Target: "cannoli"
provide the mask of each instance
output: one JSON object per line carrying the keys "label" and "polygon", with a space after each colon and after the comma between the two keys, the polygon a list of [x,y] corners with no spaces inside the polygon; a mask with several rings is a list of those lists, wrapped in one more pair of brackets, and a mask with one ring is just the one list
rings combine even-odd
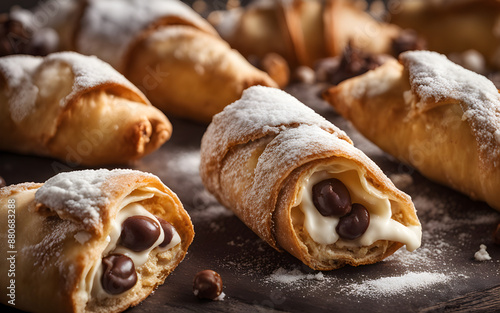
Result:
{"label": "cannoli", "polygon": [[[57,174],[43,184],[27,183],[0,188],[0,219],[9,227],[2,227],[0,247],[3,255],[0,264],[2,269],[12,268],[9,264],[14,263],[13,275],[2,275],[0,280],[3,291],[0,297],[2,303],[25,311],[38,312],[120,312],[139,303],[158,287],[183,259],[194,235],[193,227],[189,217],[176,195],[154,175],[130,170],[88,170]],[[10,296],[10,288],[13,284],[14,296]],[[15,260],[10,261],[6,255]]]}
{"label": "cannoli", "polygon": [[230,209],[249,227],[264,240],[279,251],[286,250],[311,268],[319,270],[332,270],[348,264],[353,266],[375,263],[390,255],[404,245],[410,252],[420,247],[421,227],[410,197],[396,188],[375,163],[354,146],[345,133],[291,96],[281,90],[267,87],[255,86],[246,90],[240,100],[225,108],[223,112],[215,116],[202,139],[200,173],[204,185],[224,205]]}
{"label": "cannoli", "polygon": [[327,57],[340,55],[349,41],[355,47],[374,54],[387,53],[393,53],[392,43],[403,32],[398,26],[385,23],[378,22],[367,13],[354,6],[350,1],[340,0],[314,1],[298,0],[290,1],[275,0],[271,1],[257,1],[244,8],[238,8],[227,11],[216,11],[209,16],[209,20],[229,44],[247,57],[252,56],[263,57],[268,53],[273,52],[281,55],[294,67],[301,65],[313,66],[315,61]]}
{"label": "cannoli", "polygon": [[500,125],[500,100],[497,88],[486,78],[449,61],[444,55],[427,51],[414,51],[401,54],[399,61],[392,60],[379,67],[360,76],[347,80],[326,92],[325,97],[343,117],[351,121],[362,134],[390,154],[420,171],[424,176],[462,192],[474,199],[485,201],[494,208],[500,210]]}
{"label": "cannoli", "polygon": [[155,150],[171,137],[172,127],[165,115],[153,106],[138,89],[110,66],[94,57],[88,57],[72,52],[62,52],[43,57],[19,55],[0,57],[0,131],[3,135],[0,141],[0,150],[54,157],[69,163],[91,165],[122,163],[137,159]]}
{"label": "cannoli", "polygon": [[239,98],[243,90],[252,85],[276,86],[275,82],[264,72],[254,67],[240,54],[234,50],[221,38],[210,24],[185,4],[176,0],[89,0],[64,13],[68,16],[54,27],[60,29],[61,37],[67,48],[88,55],[95,55],[112,65],[141,89],[154,105],[167,114],[209,124],[213,115],[221,111],[223,107]]}
{"label": "cannoli", "polygon": [[500,2],[495,0],[420,0],[418,1],[401,1],[397,7],[392,11],[391,21],[397,25],[414,29],[427,41],[428,49],[445,54],[465,52],[472,49],[478,51],[483,55],[490,66],[500,69],[500,36],[499,29],[500,23]]}

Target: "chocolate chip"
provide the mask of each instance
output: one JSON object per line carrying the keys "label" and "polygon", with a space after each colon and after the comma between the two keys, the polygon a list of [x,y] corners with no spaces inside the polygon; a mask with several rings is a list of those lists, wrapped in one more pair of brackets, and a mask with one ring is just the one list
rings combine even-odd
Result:
{"label": "chocolate chip", "polygon": [[122,229],[120,237],[120,244],[127,248],[137,252],[143,251],[151,247],[158,239],[161,233],[159,224],[152,219],[148,217],[139,215],[127,218],[122,224]]}
{"label": "chocolate chip", "polygon": [[369,213],[366,208],[362,205],[358,203],[354,203],[350,213],[340,218],[339,222],[336,228],[337,232],[341,239],[353,240],[359,237],[364,234],[368,227],[370,222],[370,218]]}
{"label": "chocolate chip", "polygon": [[103,274],[101,278],[101,283],[104,290],[109,294],[116,295],[124,292],[132,288],[137,283],[137,275],[133,261],[128,257],[122,254],[112,254],[102,259],[103,270]]}
{"label": "chocolate chip", "polygon": [[164,233],[164,241],[158,246],[162,247],[166,247],[171,241],[173,237],[174,233],[174,229],[173,225],[161,218],[157,217],[158,221],[159,221]]}
{"label": "chocolate chip", "polygon": [[384,63],[389,57],[385,55],[375,55],[367,53],[355,47],[349,43],[344,49],[342,56],[339,61],[332,60],[329,62],[319,62],[317,66],[324,66],[328,68],[322,69],[316,68],[316,72],[323,72],[326,74],[320,74],[318,80],[325,78],[321,76],[326,76],[327,81],[332,84],[336,85],[347,79],[363,74],[368,71],[376,68]]}
{"label": "chocolate chip", "polygon": [[6,183],[4,179],[2,179],[4,178],[0,176],[0,188],[3,187],[7,186],[6,185]]}
{"label": "chocolate chip", "polygon": [[392,47],[394,55],[397,56],[401,53],[406,51],[415,50],[425,50],[427,46],[426,42],[423,38],[418,36],[417,32],[411,29],[406,29],[401,32],[399,36],[393,40]]}
{"label": "chocolate chip", "polygon": [[312,189],[313,204],[322,216],[343,216],[347,214],[351,211],[351,200],[349,192],[345,185],[338,179],[331,178],[331,179],[324,180],[314,185]]}
{"label": "chocolate chip", "polygon": [[500,224],[498,224],[495,231],[494,231],[493,235],[493,239],[494,243],[500,245]]}
{"label": "chocolate chip", "polygon": [[223,287],[222,279],[219,274],[214,271],[210,270],[203,270],[196,274],[193,284],[193,291],[194,295],[201,299],[207,299],[214,300],[221,295]]}

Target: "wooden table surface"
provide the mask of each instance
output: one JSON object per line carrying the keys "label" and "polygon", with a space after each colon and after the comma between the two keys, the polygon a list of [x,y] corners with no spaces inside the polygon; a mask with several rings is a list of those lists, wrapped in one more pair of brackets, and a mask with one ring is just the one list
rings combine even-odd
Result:
{"label": "wooden table surface", "polygon": [[[403,248],[382,262],[370,266],[348,267],[328,272],[312,271],[287,253],[279,253],[262,241],[229,211],[221,206],[204,188],[199,177],[199,147],[205,126],[171,118],[174,128],[173,138],[154,153],[133,164],[120,166],[154,173],[179,196],[194,222],[196,235],[186,258],[157,291],[136,307],[127,311],[132,313],[153,312],[306,312],[347,312],[364,310],[370,312],[489,312],[500,311],[500,247],[492,242],[492,234],[500,219],[500,214],[483,203],[473,201],[461,194],[428,180],[410,168],[397,162],[365,139],[325,103],[316,97],[319,86],[293,85],[287,90],[347,132],[353,140],[355,145],[372,158],[401,189],[411,195],[423,226],[423,242],[421,248],[410,254]],[[0,174],[10,184],[29,181],[42,182],[59,172],[79,168],[51,159],[0,152]],[[202,269],[214,269],[222,276],[226,298],[222,301],[200,301],[192,295],[192,282],[195,274]],[[492,260],[480,262],[473,258],[481,243],[485,244]],[[1,312],[15,311],[1,305]]]}

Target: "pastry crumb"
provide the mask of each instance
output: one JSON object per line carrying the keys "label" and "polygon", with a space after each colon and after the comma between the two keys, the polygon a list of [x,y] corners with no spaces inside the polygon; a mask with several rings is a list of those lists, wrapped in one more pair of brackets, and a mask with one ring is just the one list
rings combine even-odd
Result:
{"label": "pastry crumb", "polygon": [[480,246],[480,250],[477,251],[474,255],[475,260],[480,261],[487,261],[491,260],[491,256],[489,254],[486,250],[487,249],[486,245],[482,244]]}

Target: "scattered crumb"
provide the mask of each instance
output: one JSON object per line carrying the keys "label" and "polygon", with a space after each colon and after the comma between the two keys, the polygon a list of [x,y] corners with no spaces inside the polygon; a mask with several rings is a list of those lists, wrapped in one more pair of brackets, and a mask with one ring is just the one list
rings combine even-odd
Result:
{"label": "scattered crumb", "polygon": [[474,255],[475,260],[480,261],[487,261],[491,260],[491,258],[489,254],[486,250],[487,249],[486,245],[482,244],[480,246],[480,250],[477,251]]}
{"label": "scattered crumb", "polygon": [[304,273],[299,269],[296,268],[292,270],[288,270],[280,267],[272,273],[269,277],[269,281],[287,284],[293,283],[302,280],[316,280],[321,281],[325,279],[324,275],[321,271],[315,274],[308,274]]}
{"label": "scattered crumb", "polygon": [[223,301],[225,297],[226,296],[224,292],[222,292],[219,296],[212,300],[217,301]]}
{"label": "scattered crumb", "polygon": [[316,76],[315,71],[311,68],[307,66],[300,66],[294,71],[293,76],[296,81],[308,84],[313,84],[316,80]]}

